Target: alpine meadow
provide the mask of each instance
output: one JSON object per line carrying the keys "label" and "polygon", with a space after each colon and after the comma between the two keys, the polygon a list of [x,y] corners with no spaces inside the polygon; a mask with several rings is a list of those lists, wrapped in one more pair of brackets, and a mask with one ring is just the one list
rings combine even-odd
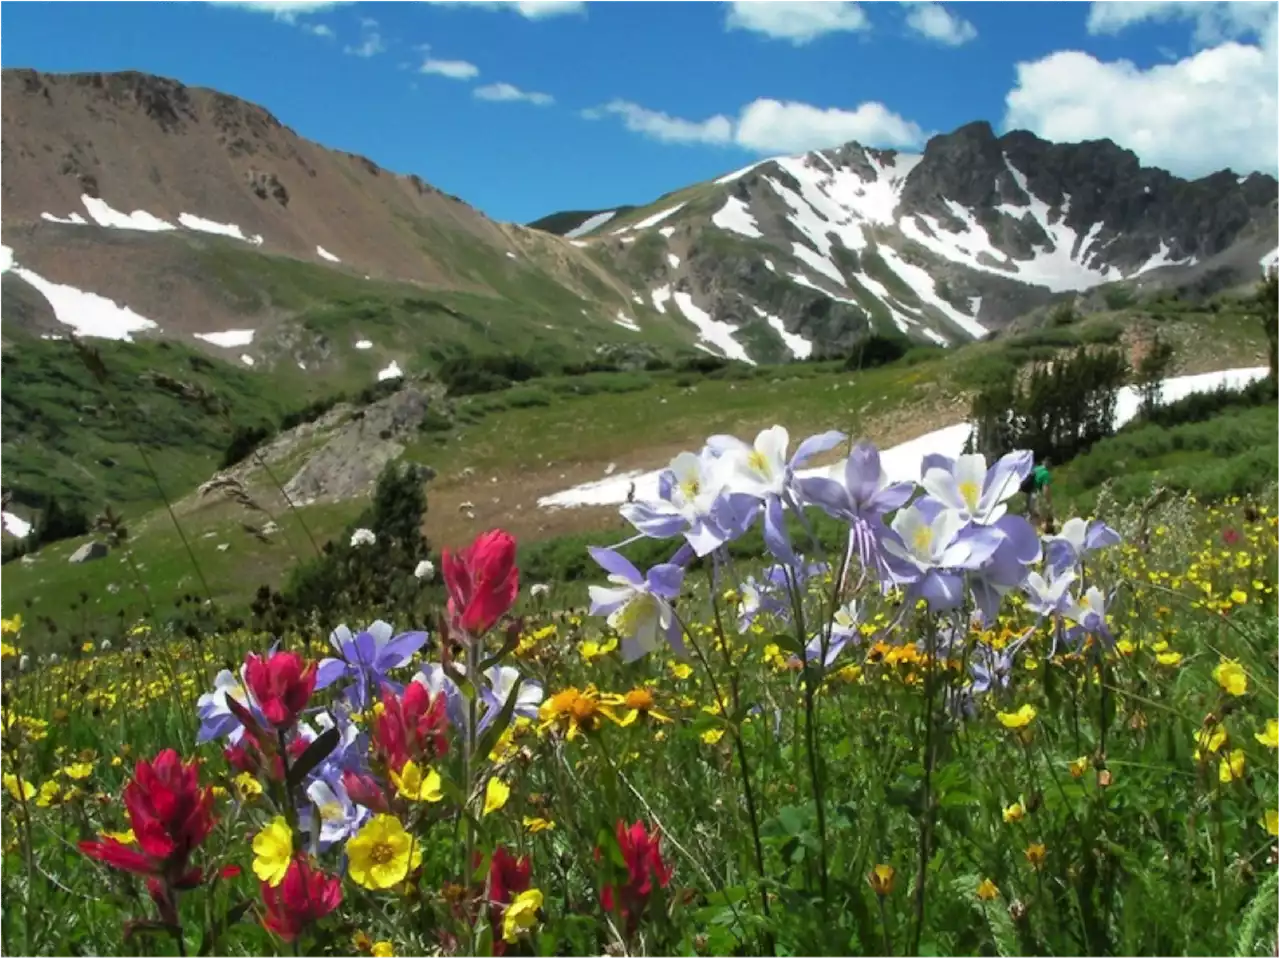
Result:
{"label": "alpine meadow", "polygon": [[5,4],[0,139],[0,341],[3,501],[0,685],[0,952],[26,956],[1275,956],[1280,948],[1280,497],[1280,189],[1275,3],[484,2],[245,2]]}

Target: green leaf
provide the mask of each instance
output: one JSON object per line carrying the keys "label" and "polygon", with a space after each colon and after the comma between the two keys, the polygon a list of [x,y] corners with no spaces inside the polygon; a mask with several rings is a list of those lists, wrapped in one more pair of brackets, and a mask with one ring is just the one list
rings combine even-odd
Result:
{"label": "green leaf", "polygon": [[[305,777],[329,755],[338,744],[341,734],[336,727],[331,727],[311,742],[301,756],[290,768],[287,779],[287,788],[291,797]],[[226,698],[231,702],[231,697]]]}
{"label": "green leaf", "polygon": [[517,701],[523,679],[514,685],[507,699],[498,715],[493,722],[482,735],[477,744],[477,750],[475,755],[481,758],[488,756],[509,724]]}

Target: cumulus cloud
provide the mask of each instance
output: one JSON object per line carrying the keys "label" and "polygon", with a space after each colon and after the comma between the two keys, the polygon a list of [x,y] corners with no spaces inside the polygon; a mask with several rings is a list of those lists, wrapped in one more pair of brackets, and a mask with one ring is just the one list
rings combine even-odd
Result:
{"label": "cumulus cloud", "polygon": [[359,44],[344,46],[344,52],[348,54],[363,58],[369,58],[384,52],[386,48],[381,36],[377,31],[366,30]]}
{"label": "cumulus cloud", "polygon": [[472,63],[462,60],[450,60],[427,58],[418,69],[420,73],[438,75],[457,80],[470,80],[479,75],[479,69]]}
{"label": "cumulus cloud", "polygon": [[207,3],[271,14],[275,19],[293,23],[298,15],[352,2],[352,0],[206,0]]}
{"label": "cumulus cloud", "polygon": [[498,10],[512,10],[527,19],[536,20],[560,16],[585,14],[587,4],[582,0],[428,0],[440,6],[465,7],[471,9]]}
{"label": "cumulus cloud", "polygon": [[1026,128],[1049,140],[1068,141],[1108,138],[1134,151],[1145,164],[1162,167],[1182,176],[1197,177],[1223,168],[1274,171],[1277,165],[1277,62],[1274,26],[1260,46],[1228,41],[1177,61],[1144,69],[1125,59],[1106,63],[1080,51],[1063,51],[1016,65],[1016,84],[1006,97],[1005,128]]}
{"label": "cumulus cloud", "polygon": [[1229,39],[1238,39],[1251,36],[1263,37],[1266,31],[1274,32],[1275,4],[1266,2],[1209,2],[1166,0],[1123,0],[1100,0],[1091,4],[1086,26],[1091,35],[1114,35],[1136,24],[1147,22],[1188,22],[1194,25],[1194,40],[1201,46],[1215,45]]}
{"label": "cumulus cloud", "polygon": [[870,29],[870,23],[865,13],[857,3],[846,0],[833,0],[829,2],[805,0],[736,0],[730,4],[726,22],[726,28],[747,30],[775,39],[787,40],[798,47],[824,35],[837,32],[860,32]]}
{"label": "cumulus cloud", "polygon": [[336,36],[334,32],[329,26],[322,24],[312,24],[309,23],[300,25],[304,31],[316,36],[332,39]]}
{"label": "cumulus cloud", "polygon": [[934,2],[909,3],[906,24],[910,30],[926,38],[948,46],[960,46],[976,38],[977,31],[973,24],[963,18],[948,11],[942,4]]}
{"label": "cumulus cloud", "polygon": [[692,120],[676,117],[624,100],[618,100],[583,113],[589,120],[611,115],[620,117],[628,130],[662,142],[680,144],[736,145],[759,153],[795,153],[838,145],[853,140],[869,146],[902,148],[920,145],[926,137],[918,125],[894,113],[880,103],[865,103],[852,110],[819,107],[804,103],[760,98],[743,107],[736,119],[720,113],[704,120]]}
{"label": "cumulus cloud", "polygon": [[525,102],[538,106],[547,106],[554,103],[554,98],[549,94],[531,91],[525,91],[509,83],[501,82],[478,87],[473,92],[473,96],[479,99],[498,102]]}

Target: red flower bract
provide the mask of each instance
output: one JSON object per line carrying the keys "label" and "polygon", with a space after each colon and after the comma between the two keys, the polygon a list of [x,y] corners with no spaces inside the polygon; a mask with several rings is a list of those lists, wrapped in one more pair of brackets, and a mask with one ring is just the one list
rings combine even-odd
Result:
{"label": "red flower bract", "polygon": [[617,889],[611,884],[604,885],[600,897],[602,908],[611,912],[617,907],[626,920],[629,929],[634,927],[645,907],[652,892],[655,878],[660,888],[667,888],[674,869],[663,862],[660,850],[660,835],[656,830],[650,833],[641,820],[628,827],[621,819],[616,825],[616,835],[628,872],[627,882]]}
{"label": "red flower bract", "polygon": [[144,760],[137,762],[134,779],[124,790],[123,799],[138,846],[137,850],[112,839],[82,841],[79,847],[85,854],[116,868],[153,877],[162,896],[153,895],[164,911],[164,899],[168,901],[167,888],[191,888],[201,881],[201,870],[189,868],[189,857],[208,835],[216,821],[212,814],[212,790],[199,788],[197,763],[183,764],[176,751],[169,749],[161,752],[150,762]]}
{"label": "red flower bract", "polygon": [[513,604],[519,590],[519,573],[516,563],[516,542],[510,534],[502,530],[493,530],[479,535],[471,545],[456,553],[446,550],[442,553],[442,570],[448,591],[448,614],[453,623],[475,637],[486,633]]}
{"label": "red flower bract", "polygon": [[428,761],[444,754],[447,749],[446,731],[448,724],[444,694],[432,697],[428,690],[418,682],[410,682],[400,698],[389,689],[383,690],[381,714],[377,715],[372,734],[374,752],[391,771],[399,772],[408,760]]}
{"label": "red flower bract", "polygon": [[314,868],[303,855],[295,855],[288,868],[282,882],[274,888],[265,882],[261,884],[261,895],[264,907],[263,926],[287,942],[292,942],[310,924],[334,911],[342,901],[341,880]]}
{"label": "red flower bract", "polygon": [[245,682],[267,721],[277,728],[287,729],[295,724],[298,716],[306,706],[314,690],[317,670],[316,664],[305,661],[299,654],[292,652],[276,652],[265,658],[253,653],[245,655]]}
{"label": "red flower bract", "polygon": [[531,861],[529,856],[515,857],[500,845],[495,850],[491,859],[489,873],[490,926],[493,931],[493,955],[504,955],[506,946],[502,938],[502,924],[507,905],[520,893],[530,888],[531,874]]}

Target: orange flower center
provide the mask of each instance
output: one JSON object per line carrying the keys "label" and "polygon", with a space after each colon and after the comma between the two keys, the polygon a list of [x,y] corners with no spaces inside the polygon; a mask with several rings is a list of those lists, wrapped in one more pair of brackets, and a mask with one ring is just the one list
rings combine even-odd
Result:
{"label": "orange flower center", "polygon": [[625,704],[628,708],[637,710],[642,712],[652,710],[656,704],[652,694],[648,689],[638,688],[632,690],[625,695]]}

